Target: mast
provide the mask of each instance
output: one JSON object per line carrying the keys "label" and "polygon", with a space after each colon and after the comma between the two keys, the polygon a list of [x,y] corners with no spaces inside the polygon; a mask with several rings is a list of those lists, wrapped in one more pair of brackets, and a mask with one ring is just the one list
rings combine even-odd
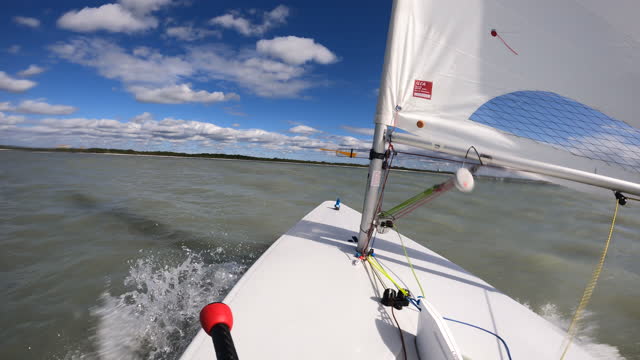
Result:
{"label": "mast", "polygon": [[358,240],[357,251],[364,254],[368,249],[369,237],[369,230],[375,215],[377,201],[379,196],[382,173],[382,165],[384,160],[385,144],[385,134],[386,126],[380,123],[376,123],[373,140],[372,149],[370,153],[370,160],[367,184],[365,191],[365,196]]}
{"label": "mast", "polygon": [[385,132],[387,125],[384,115],[390,109],[385,109],[384,101],[385,93],[389,87],[387,72],[389,71],[391,45],[396,34],[394,25],[397,14],[398,0],[393,0],[392,7],[383,66],[377,104],[375,119],[375,127],[370,158],[369,170],[359,234],[358,239],[357,251],[364,254],[368,250],[369,238],[369,230],[375,215],[377,199],[378,199],[382,174],[383,157],[375,155],[385,153]]}

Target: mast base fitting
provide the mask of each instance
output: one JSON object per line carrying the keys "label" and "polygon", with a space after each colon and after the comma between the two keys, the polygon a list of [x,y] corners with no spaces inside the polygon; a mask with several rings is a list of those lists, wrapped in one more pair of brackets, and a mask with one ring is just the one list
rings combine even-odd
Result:
{"label": "mast base fitting", "polygon": [[[381,302],[384,306],[393,307],[398,310],[400,310],[404,307],[409,306],[409,299],[400,291],[396,292],[394,289],[388,288],[384,291]],[[405,288],[404,290],[408,292]]]}

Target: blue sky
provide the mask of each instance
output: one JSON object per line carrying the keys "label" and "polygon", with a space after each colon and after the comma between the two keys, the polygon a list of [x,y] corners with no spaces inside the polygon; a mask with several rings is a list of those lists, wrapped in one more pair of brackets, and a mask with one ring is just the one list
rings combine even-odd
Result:
{"label": "blue sky", "polygon": [[92,1],[29,1],[3,2],[0,47],[0,143],[33,146],[71,145],[195,152],[222,152],[296,158],[334,160],[334,155],[313,150],[320,147],[368,148],[383,58],[391,2],[350,1],[313,3],[306,1],[271,2],[261,1],[136,0]]}

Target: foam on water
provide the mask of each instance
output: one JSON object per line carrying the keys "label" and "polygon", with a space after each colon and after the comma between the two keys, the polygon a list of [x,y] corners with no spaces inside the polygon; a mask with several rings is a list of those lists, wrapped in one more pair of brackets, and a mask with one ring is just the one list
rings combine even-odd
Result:
{"label": "foam on water", "polygon": [[211,302],[221,300],[247,267],[234,262],[226,262],[207,264],[205,260],[211,256],[215,259],[223,257],[221,248],[203,253],[197,253],[183,248],[187,258],[176,264],[165,264],[157,257],[152,255],[133,261],[124,283],[128,290],[119,296],[105,292],[100,299],[100,305],[92,309],[92,315],[97,317],[98,324],[91,338],[97,350],[91,354],[69,354],[66,358],[77,359],[174,359],[180,356],[199,328],[198,315],[201,307]]}
{"label": "foam on water", "polygon": [[[593,318],[593,312],[585,311],[582,319],[579,323],[579,330],[573,342],[578,344],[595,358],[605,360],[625,360],[626,358],[621,355],[618,349],[614,346],[597,342],[595,334],[598,327],[597,323]],[[555,304],[547,303],[536,309],[532,309],[527,303],[525,305],[553,324],[566,331],[569,327],[571,321],[571,317],[564,316]]]}

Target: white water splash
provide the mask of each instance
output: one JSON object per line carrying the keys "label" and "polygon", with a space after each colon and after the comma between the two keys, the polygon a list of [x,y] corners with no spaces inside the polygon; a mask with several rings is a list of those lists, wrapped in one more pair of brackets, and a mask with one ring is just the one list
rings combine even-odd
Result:
{"label": "white water splash", "polygon": [[[198,314],[201,308],[208,303],[221,300],[228,289],[232,287],[247,267],[231,262],[216,264],[205,264],[201,255],[182,249],[188,254],[184,261],[176,265],[163,265],[153,256],[146,257],[133,262],[129,274],[125,280],[125,285],[130,290],[119,296],[104,293],[101,298],[101,305],[92,310],[92,314],[98,318],[98,324],[93,339],[97,353],[70,357],[78,359],[95,358],[107,360],[116,359],[175,359],[179,357],[199,328]],[[222,249],[218,249],[210,254],[215,257]]]}
{"label": "white water splash", "polygon": [[[595,337],[598,326],[595,321],[590,320],[593,316],[592,312],[586,311],[580,323],[580,328],[577,333],[574,342],[578,343],[582,348],[597,359],[608,360],[626,360],[620,353],[618,349],[614,346],[606,344],[598,343]],[[525,305],[556,326],[566,331],[570,324],[572,318],[564,316],[555,304],[548,303],[537,309],[533,309],[527,303]]]}

